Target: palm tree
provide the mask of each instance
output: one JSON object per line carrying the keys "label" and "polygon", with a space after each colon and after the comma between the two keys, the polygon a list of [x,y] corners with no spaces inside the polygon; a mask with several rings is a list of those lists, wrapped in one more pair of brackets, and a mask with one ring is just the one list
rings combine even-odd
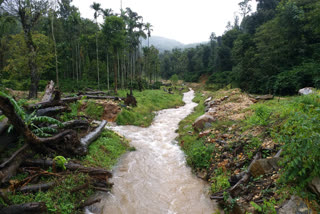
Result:
{"label": "palm tree", "polygon": [[148,46],[149,49],[149,39],[151,36],[151,31],[153,31],[152,27],[153,27],[150,23],[146,23],[145,28],[145,29],[147,32]]}
{"label": "palm tree", "polygon": [[97,72],[98,84],[98,88],[100,88],[100,84],[99,69],[99,60],[98,49],[99,51],[98,44],[98,36],[99,26],[97,20],[97,19],[100,14],[101,9],[101,5],[102,4],[98,3],[92,2],[94,3],[90,6],[94,11],[95,9],[94,18],[95,19],[98,29],[98,30],[96,34],[96,49],[97,65]]}

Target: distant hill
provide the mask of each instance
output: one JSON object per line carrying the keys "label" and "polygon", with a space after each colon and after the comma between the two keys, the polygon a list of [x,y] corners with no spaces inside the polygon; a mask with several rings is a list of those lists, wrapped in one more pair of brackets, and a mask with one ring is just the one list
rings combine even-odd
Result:
{"label": "distant hill", "polygon": [[[167,50],[169,51],[175,48],[180,48],[180,49],[196,47],[198,45],[202,43],[198,43],[188,44],[186,45],[178,41],[172,39],[164,38],[166,37],[155,36],[151,36],[149,39],[149,43],[150,47],[152,45],[156,47],[160,52],[163,52]],[[147,39],[142,39],[142,46],[144,47],[148,45],[148,43]]]}

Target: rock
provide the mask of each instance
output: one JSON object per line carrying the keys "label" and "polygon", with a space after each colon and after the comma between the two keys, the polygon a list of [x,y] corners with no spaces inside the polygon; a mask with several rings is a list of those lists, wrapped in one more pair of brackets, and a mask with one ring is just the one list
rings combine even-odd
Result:
{"label": "rock", "polygon": [[279,168],[278,163],[281,158],[271,158],[267,159],[259,159],[255,161],[251,164],[250,171],[251,175],[255,177],[266,174],[278,169]]}
{"label": "rock", "polygon": [[215,118],[207,114],[205,114],[197,118],[193,124],[193,128],[197,131],[204,129],[206,127],[211,126],[211,123],[215,121]]}
{"label": "rock", "polygon": [[198,171],[196,174],[197,177],[202,179],[205,180],[207,179],[207,171],[205,170],[200,170],[202,171]]}
{"label": "rock", "polygon": [[305,95],[312,94],[313,93],[315,89],[311,87],[306,87],[301,89],[298,91],[299,96],[300,95]]}
{"label": "rock", "polygon": [[208,98],[204,101],[205,106],[206,104],[207,106],[207,102],[208,104],[212,99],[212,97],[210,97]]}
{"label": "rock", "polygon": [[282,207],[279,209],[278,214],[306,214],[313,213],[304,202],[302,199],[296,196],[292,196],[290,200],[284,203]]}
{"label": "rock", "polygon": [[309,185],[310,189],[319,197],[320,197],[320,179],[319,177],[315,177],[311,182]]}
{"label": "rock", "polygon": [[219,100],[223,101],[229,98],[228,96],[225,96]]}
{"label": "rock", "polygon": [[191,128],[191,125],[187,125],[183,127],[184,130],[189,128],[190,126]]}
{"label": "rock", "polygon": [[199,138],[202,138],[204,136],[208,136],[211,132],[213,130],[206,130],[204,131],[199,133]]}

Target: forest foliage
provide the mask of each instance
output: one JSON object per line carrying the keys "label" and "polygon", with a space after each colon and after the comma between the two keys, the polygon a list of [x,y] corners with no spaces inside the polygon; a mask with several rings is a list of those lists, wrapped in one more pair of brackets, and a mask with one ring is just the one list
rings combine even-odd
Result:
{"label": "forest foliage", "polygon": [[[109,9],[103,9],[99,3],[92,3],[92,19],[82,18],[78,8],[73,5],[72,0],[41,1],[37,0],[26,1],[4,0],[0,6],[0,86],[21,90],[28,90],[34,84],[33,90],[42,90],[48,80],[55,80],[60,89],[67,91],[84,89],[88,87],[101,89],[134,88],[150,87],[159,78],[159,64],[158,51],[154,46],[141,47],[141,38],[150,39],[152,28],[152,24],[143,22],[143,17],[129,8],[124,9],[117,13]],[[103,16],[103,22],[99,23],[96,18]],[[33,68],[30,67],[30,62],[33,62]]]}
{"label": "forest foliage", "polygon": [[251,1],[244,1],[239,3],[242,16],[242,20],[239,24],[239,17],[236,17],[233,24],[229,23],[226,30],[222,36],[218,36],[213,33],[211,34],[209,43],[200,45],[195,48],[183,49],[175,49],[170,52],[168,51],[161,55],[161,73],[163,78],[169,78],[174,74],[178,74],[180,78],[191,82],[198,81],[200,76],[204,74],[210,76],[207,86],[216,89],[222,88],[228,85],[240,88],[251,93],[268,93],[284,95],[296,94],[298,90],[303,87],[319,87],[320,72],[319,71],[320,63],[319,59],[320,47],[320,2],[316,0],[257,0],[257,11],[248,15],[249,5],[243,3]]}

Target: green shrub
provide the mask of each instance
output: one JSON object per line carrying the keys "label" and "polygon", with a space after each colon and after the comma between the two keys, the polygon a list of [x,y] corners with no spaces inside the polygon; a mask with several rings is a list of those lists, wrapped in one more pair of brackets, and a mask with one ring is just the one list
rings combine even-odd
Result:
{"label": "green shrub", "polygon": [[255,110],[254,115],[253,115],[249,118],[248,123],[252,125],[260,125],[265,126],[269,124],[270,122],[270,118],[272,113],[271,109],[268,106],[261,104],[255,106]]}
{"label": "green shrub", "polygon": [[215,148],[214,145],[206,145],[201,141],[199,140],[190,145],[190,149],[187,152],[187,160],[188,164],[195,167],[196,168],[203,168],[205,169],[209,167],[212,154],[213,153]]}
{"label": "green shrub", "polygon": [[211,190],[213,193],[221,191],[230,187],[230,184],[228,180],[228,176],[227,176],[222,173],[218,175],[216,175],[216,176],[212,178]]}

